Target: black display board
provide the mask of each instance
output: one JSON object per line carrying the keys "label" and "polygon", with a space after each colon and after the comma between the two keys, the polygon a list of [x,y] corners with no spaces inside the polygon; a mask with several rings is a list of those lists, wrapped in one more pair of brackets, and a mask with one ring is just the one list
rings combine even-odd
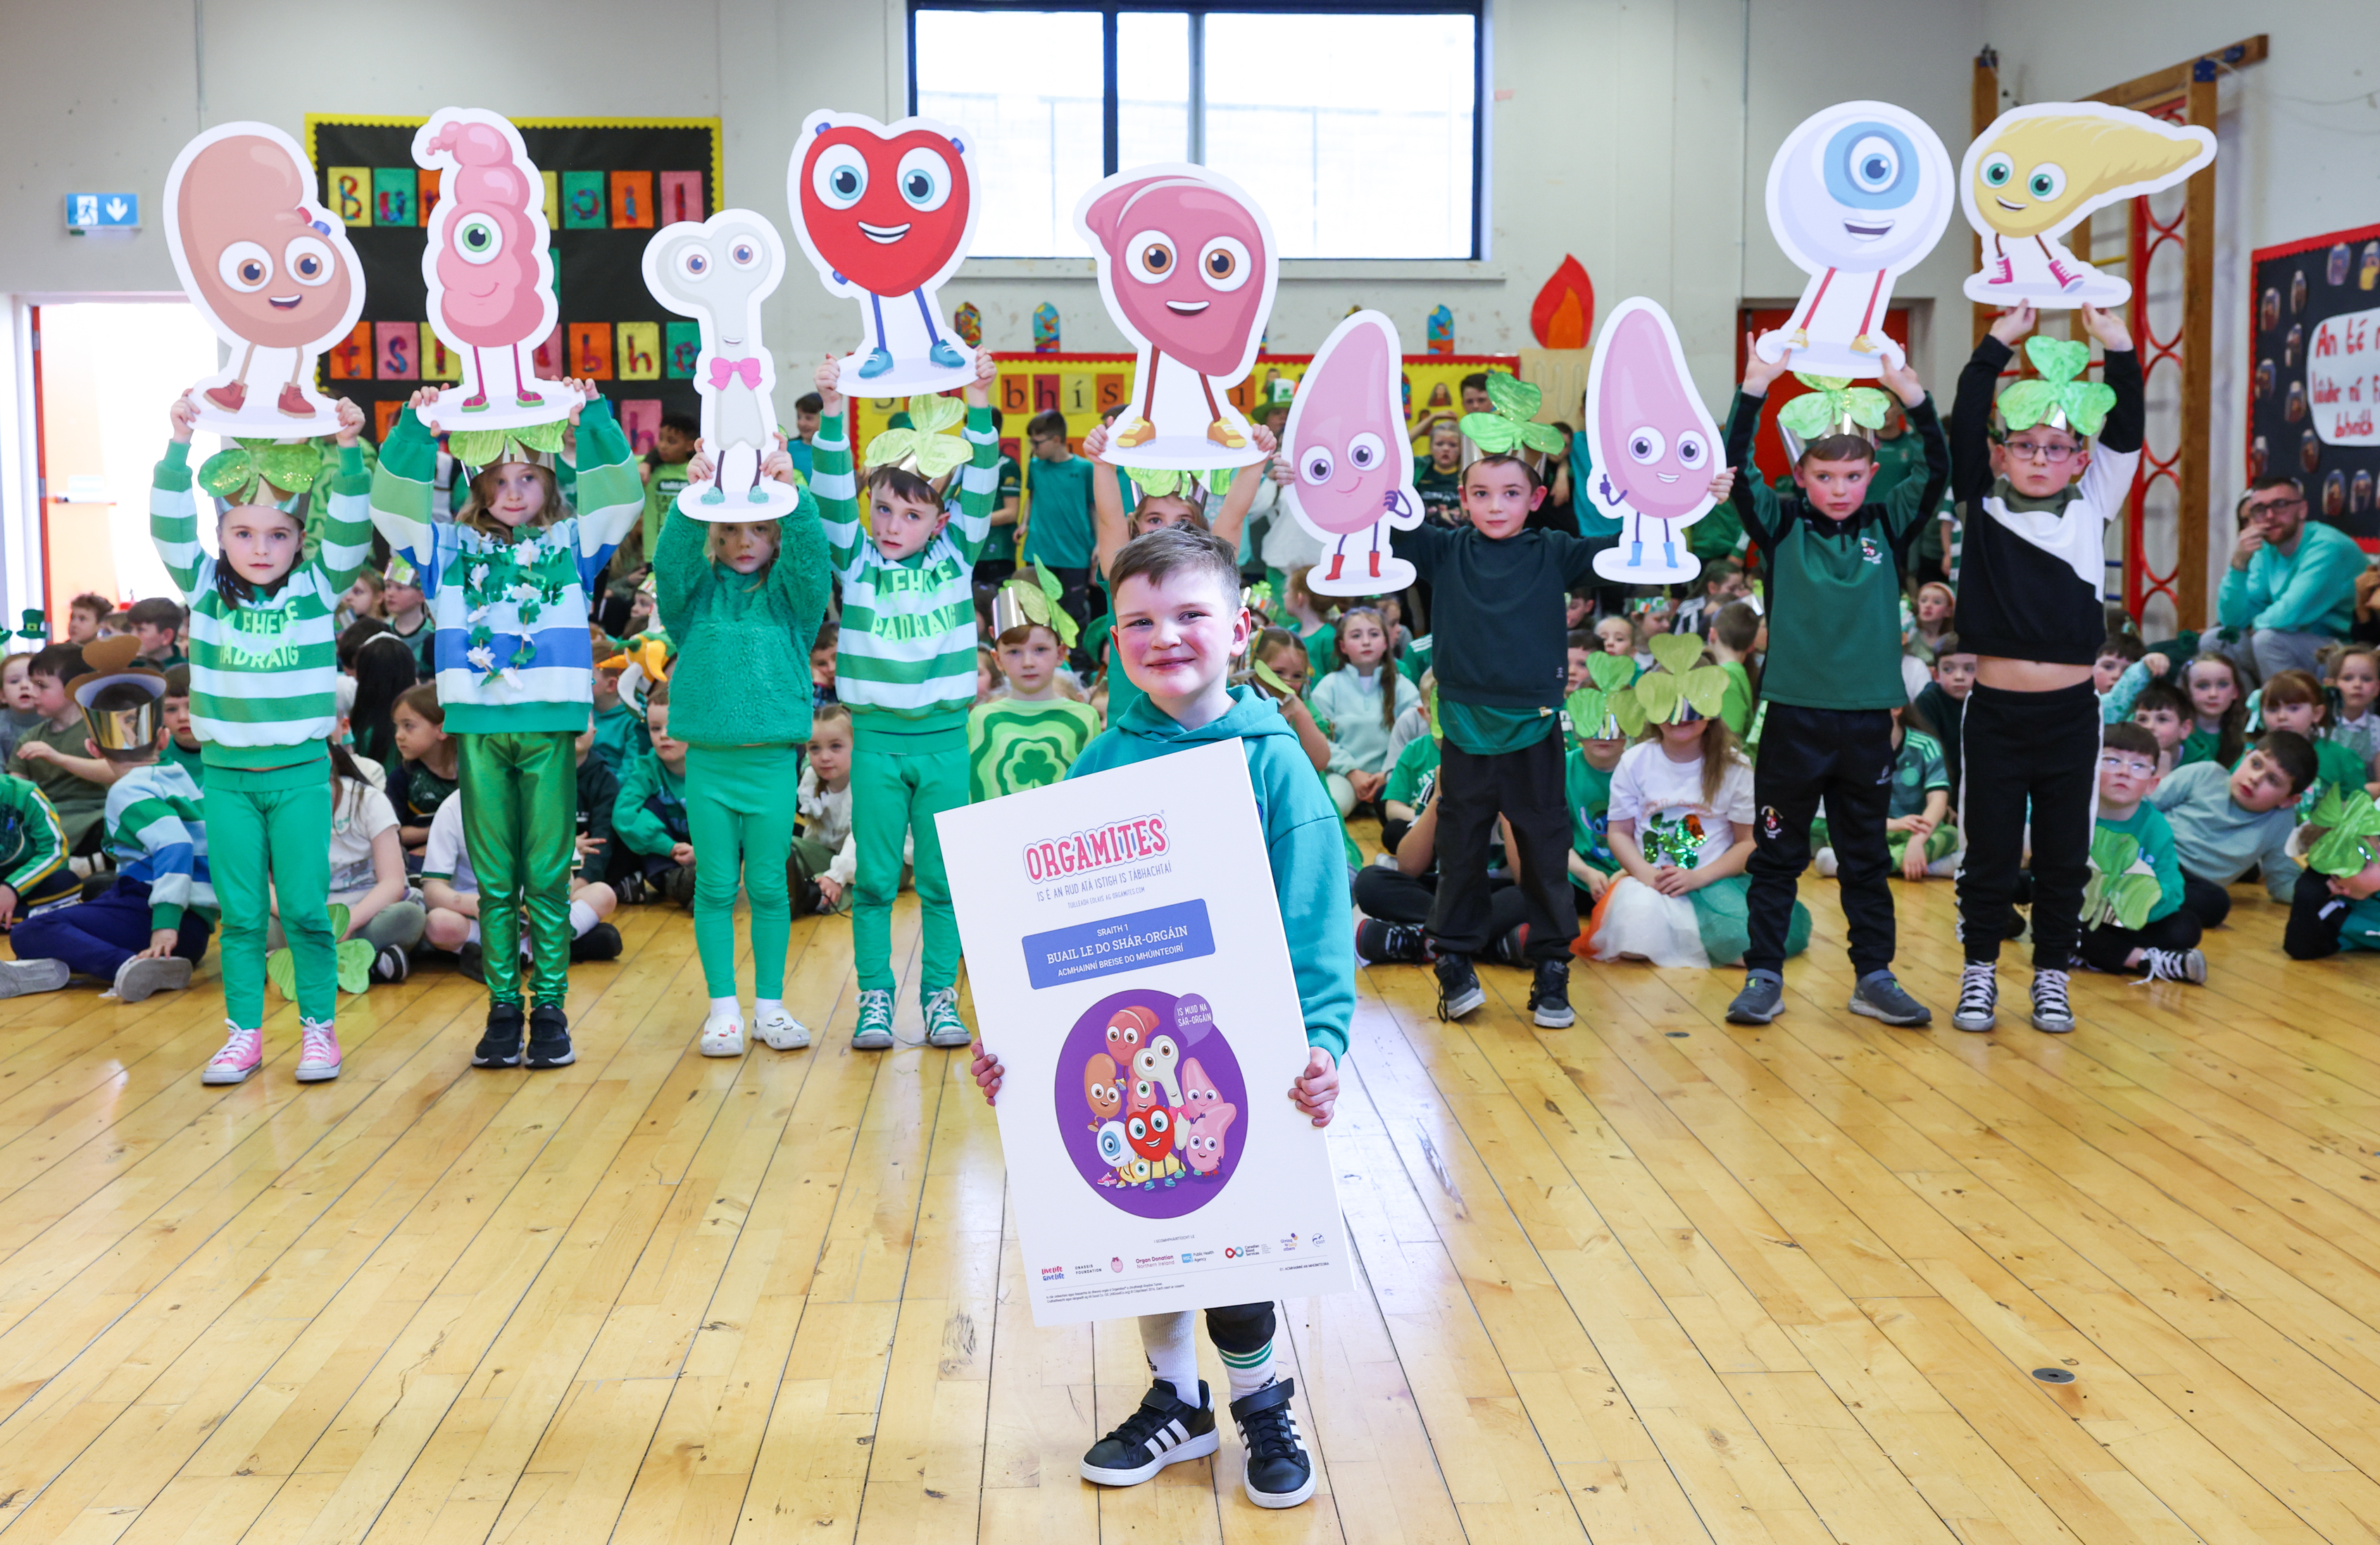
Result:
{"label": "black display board", "polygon": [[2251,478],[2266,473],[2297,477],[2306,489],[2311,514],[2346,530],[2368,550],[2380,550],[2380,224],[2254,251],[2252,263],[2247,461]]}

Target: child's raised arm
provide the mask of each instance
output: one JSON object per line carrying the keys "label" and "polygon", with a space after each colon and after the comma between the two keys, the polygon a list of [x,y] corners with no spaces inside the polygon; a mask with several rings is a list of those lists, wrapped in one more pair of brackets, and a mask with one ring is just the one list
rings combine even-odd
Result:
{"label": "child's raised arm", "polygon": [[1989,429],[1996,400],[1998,378],[2020,341],[2035,328],[2036,311],[2028,302],[2001,314],[1977,347],[1959,376],[1948,432],[1952,465],[1950,493],[1953,499],[1971,507],[1992,485]]}
{"label": "child's raised arm", "polygon": [[847,581],[856,578],[869,538],[860,519],[858,483],[849,426],[844,419],[844,398],[833,388],[840,372],[832,355],[825,356],[814,377],[822,403],[820,426],[812,441],[813,465],[809,486],[816,498],[832,570]]}
{"label": "child's raised arm", "polygon": [[1237,548],[1247,515],[1256,496],[1267,477],[1269,461],[1278,454],[1279,442],[1269,430],[1260,425],[1251,428],[1251,440],[1268,459],[1243,467],[1235,472],[1220,508],[1209,522],[1211,532]]}
{"label": "child's raised arm", "polygon": [[198,541],[192,472],[187,460],[199,409],[187,392],[169,409],[171,438],[165,456],[155,466],[151,496],[151,528],[152,543],[187,605],[211,584],[208,555]]}
{"label": "child's raised arm", "polygon": [[1097,573],[1104,578],[1113,560],[1129,540],[1129,517],[1123,506],[1121,487],[1112,465],[1103,458],[1110,436],[1107,425],[1094,425],[1085,435],[1082,447],[1085,457],[1093,463],[1091,483],[1095,537],[1094,561]]}
{"label": "child's raised arm", "polygon": [[998,444],[990,420],[990,388],[998,368],[990,351],[978,351],[976,361],[977,377],[965,387],[966,419],[962,434],[972,452],[969,462],[959,470],[960,509],[944,528],[968,566],[972,566],[990,533],[990,517],[998,494]]}
{"label": "child's raised arm", "polygon": [[363,421],[362,409],[347,398],[337,401],[338,470],[329,484],[328,496],[321,502],[323,516],[319,544],[310,561],[319,573],[322,584],[334,595],[347,589],[370,559],[372,524],[370,499],[372,482],[364,467],[359,443]]}

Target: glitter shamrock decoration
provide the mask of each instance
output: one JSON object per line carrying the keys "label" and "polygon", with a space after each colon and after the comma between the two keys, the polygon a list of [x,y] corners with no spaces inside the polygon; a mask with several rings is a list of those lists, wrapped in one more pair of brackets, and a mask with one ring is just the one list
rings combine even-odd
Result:
{"label": "glitter shamrock decoration", "polygon": [[910,461],[919,475],[930,481],[947,475],[970,459],[972,451],[964,440],[942,432],[963,422],[966,412],[958,399],[938,395],[922,395],[908,398],[909,427],[884,430],[867,444],[864,460],[870,468]]}
{"label": "glitter shamrock decoration", "polygon": [[1545,455],[1558,455],[1564,449],[1561,435],[1552,426],[1533,422],[1542,404],[1542,390],[1506,371],[1488,371],[1487,388],[1493,412],[1463,414],[1459,423],[1463,434],[1488,455],[1500,455],[1523,446]]}
{"label": "glitter shamrock decoration", "polygon": [[1587,659],[1593,685],[1570,693],[1564,703],[1574,734],[1580,740],[1630,738],[1641,733],[1646,722],[1645,710],[1634,692],[1629,690],[1635,674],[1634,663],[1628,658],[1597,651]]}
{"label": "glitter shamrock decoration", "polygon": [[1780,407],[1778,420],[1784,429],[1806,444],[1835,435],[1878,431],[1887,420],[1890,400],[1886,393],[1874,387],[1855,386],[1849,378],[1797,374],[1794,378],[1810,390]]}
{"label": "glitter shamrock decoration", "polygon": [[2040,377],[2017,382],[2001,394],[1998,406],[2004,424],[2010,432],[2045,425],[2053,429],[2069,429],[2085,437],[2096,437],[2117,396],[2112,387],[2081,379],[2089,363],[2089,345],[2036,335],[2027,340],[2026,354]]}
{"label": "glitter shamrock decoration", "polygon": [[2314,870],[2341,880],[2353,876],[2380,858],[2380,809],[2367,792],[2360,790],[2343,798],[2338,785],[2328,789],[2306,822],[2325,833],[2306,850],[2306,863]]}
{"label": "glitter shamrock decoration", "polygon": [[310,443],[284,444],[265,439],[240,439],[202,464],[195,481],[206,493],[232,505],[257,504],[259,493],[268,488],[279,494],[294,495],[309,491],[323,468],[320,453]]}
{"label": "glitter shamrock decoration", "polygon": [[2088,857],[2093,872],[2082,901],[2082,916],[2094,927],[2108,923],[2132,931],[2143,927],[2161,891],[2153,870],[2143,858],[2136,838],[2102,827],[2096,828]]}
{"label": "glitter shamrock decoration", "polygon": [[466,467],[485,468],[508,460],[533,461],[537,456],[555,456],[563,450],[568,427],[566,420],[557,420],[509,429],[457,430],[447,434],[447,451]]}

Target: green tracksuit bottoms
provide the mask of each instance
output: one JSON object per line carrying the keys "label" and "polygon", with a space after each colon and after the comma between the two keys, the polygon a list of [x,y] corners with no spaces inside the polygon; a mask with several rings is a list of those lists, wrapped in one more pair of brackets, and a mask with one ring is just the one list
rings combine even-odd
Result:
{"label": "green tracksuit bottoms", "polygon": [[569,881],[576,863],[577,775],[576,736],[568,731],[465,733],[455,736],[466,845],[479,885],[483,963],[492,1003],[519,1006],[523,999],[518,941],[525,910],[532,956],[530,991],[536,1004],[562,1004],[566,997],[571,937]]}
{"label": "green tracksuit bottoms", "polygon": [[896,985],[891,964],[891,911],[902,874],[905,836],[914,842],[914,884],[923,911],[920,995],[954,985],[961,950],[934,815],[968,804],[968,757],[963,739],[953,749],[886,750],[862,743],[853,751],[852,816],[857,859],[853,909],[854,957],[860,989],[890,991]]}
{"label": "green tracksuit bottoms", "polygon": [[220,947],[226,1017],[240,1029],[263,1028],[267,927],[277,895],[279,920],[293,952],[301,1018],[326,1025],[334,1022],[337,992],[334,947],[327,912],[332,795],[326,757],[292,766],[261,771],[212,766],[205,770],[204,816],[208,866],[222,914]]}
{"label": "green tracksuit bottoms", "polygon": [[757,998],[782,1000],[791,916],[786,874],[795,817],[801,761],[793,745],[712,746],[690,744],[686,750],[685,796],[686,818],[696,861],[693,920],[698,949],[710,997],[736,996],[733,912],[740,880],[748,898]]}

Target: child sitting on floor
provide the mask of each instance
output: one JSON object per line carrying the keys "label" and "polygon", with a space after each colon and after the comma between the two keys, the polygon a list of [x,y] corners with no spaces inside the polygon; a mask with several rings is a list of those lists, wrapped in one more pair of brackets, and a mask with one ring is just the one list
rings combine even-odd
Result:
{"label": "child sitting on floor", "polygon": [[[2291,911],[2283,940],[2283,950],[2294,960],[2322,959],[2346,949],[2380,952],[2380,838],[2364,834],[2345,864],[2333,863],[2333,869],[2346,868],[2361,858],[2361,868],[2343,874],[2326,873],[2309,862],[2295,883]],[[2331,833],[2308,823],[2294,834],[2289,846],[2292,858],[2306,858]]]}
{"label": "child sitting on floor", "polygon": [[690,906],[694,899],[696,858],[685,797],[686,743],[669,736],[669,682],[655,684],[647,698],[646,723],[653,748],[627,765],[613,809],[614,836],[627,852],[640,856],[643,892]]}
{"label": "child sitting on floor", "polygon": [[844,911],[849,906],[851,884],[856,870],[856,845],[852,833],[850,779],[853,734],[850,711],[837,702],[813,710],[812,736],[796,795],[800,826],[789,858],[796,916]]}
{"label": "child sitting on floor", "polygon": [[2291,669],[2277,673],[2266,680],[2258,698],[2264,729],[2288,731],[2305,736],[2316,754],[2317,774],[2301,796],[2299,809],[2301,821],[2309,815],[2325,791],[2336,786],[2344,797],[2363,788],[2367,776],[2366,765],[2350,747],[2323,736],[2328,715],[2328,699],[2315,678],[2307,672]]}
{"label": "child sitting on floor", "polygon": [[[1891,861],[1901,878],[1912,882],[1955,874],[1960,845],[1958,830],[1950,820],[1950,801],[1954,792],[1942,744],[1929,730],[1922,713],[1913,706],[1892,710],[1895,754],[1888,808],[1887,844]],[[1813,863],[1820,876],[1832,877],[1838,865],[1823,817],[1813,823],[1812,841],[1820,846]]]}
{"label": "child sitting on floor", "polygon": [[2367,778],[2374,775],[2380,761],[2380,712],[2374,712],[2374,700],[2380,700],[2380,650],[2367,644],[2354,643],[2338,647],[2325,657],[2328,684],[2337,700],[2337,710],[2324,732],[2325,739],[2346,746],[2365,766]]}
{"label": "child sitting on floor", "polygon": [[2191,722],[2189,700],[2180,688],[2168,681],[2152,680],[2140,690],[2132,704],[2131,722],[2149,730],[2158,748],[2159,777],[2169,775],[2180,764],[2181,748]]}
{"label": "child sitting on floor", "polygon": [[[460,972],[468,979],[484,983],[486,976],[480,931],[481,894],[465,839],[465,797],[460,794],[442,804],[431,825],[419,881],[426,911],[421,943],[456,955]],[[618,931],[604,921],[618,906],[618,894],[608,884],[588,882],[574,870],[568,881],[569,962],[616,959],[624,947]],[[532,943],[523,934],[517,946],[524,967],[531,958]]]}
{"label": "child sitting on floor", "polygon": [[2200,654],[2184,666],[2180,684],[2192,708],[2192,727],[2182,742],[2179,760],[2181,766],[2210,760],[2227,768],[2236,763],[2244,749],[2248,714],[2246,692],[2234,662],[2220,654]]}
{"label": "child sitting on floor", "polygon": [[2178,768],[2150,797],[2171,825],[2184,886],[2184,906],[2205,929],[2221,925],[2231,906],[2228,887],[2257,868],[2272,898],[2286,905],[2292,902],[2300,868],[2286,849],[2296,825],[2296,799],[2318,773],[2314,749],[2301,735],[2276,730],[2261,737],[2231,771],[2207,760]]}
{"label": "child sitting on floor", "polygon": [[[2196,916],[2184,906],[2186,892],[2172,829],[2162,811],[2146,802],[2159,785],[2155,738],[2138,724],[2109,725],[2104,733],[2098,776],[2097,830],[2093,854],[2098,886],[2088,894],[2078,953],[2086,967],[2106,973],[2145,969],[2145,980],[2205,981],[2205,957],[2197,947],[2203,932]],[[2112,834],[2131,843],[2130,865],[2111,875],[2101,868]],[[2119,887],[2125,874],[2154,877],[2153,896],[2128,895]]]}
{"label": "child sitting on floor", "polygon": [[1396,715],[1419,700],[1418,690],[1388,661],[1389,637],[1378,611],[1359,604],[1342,613],[1336,626],[1336,650],[1344,665],[1314,685],[1311,706],[1318,719],[1330,724],[1332,750],[1328,770],[1330,793],[1342,818],[1378,801],[1389,770],[1388,741]]}

